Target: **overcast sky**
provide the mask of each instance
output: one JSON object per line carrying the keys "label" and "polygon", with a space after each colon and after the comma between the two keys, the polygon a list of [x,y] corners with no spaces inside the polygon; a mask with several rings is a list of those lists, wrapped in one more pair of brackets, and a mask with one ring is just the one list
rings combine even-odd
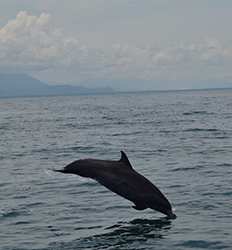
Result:
{"label": "overcast sky", "polygon": [[232,0],[89,0],[70,0],[66,1],[56,0],[0,0],[0,72],[25,72],[49,83],[68,83],[94,86],[109,85],[117,89],[175,89],[209,87],[222,87],[229,86],[232,81],[232,34],[231,30],[232,16]]}

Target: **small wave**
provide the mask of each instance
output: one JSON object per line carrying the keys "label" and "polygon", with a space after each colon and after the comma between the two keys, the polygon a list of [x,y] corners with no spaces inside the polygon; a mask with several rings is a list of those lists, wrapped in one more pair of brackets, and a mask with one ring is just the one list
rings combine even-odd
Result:
{"label": "small wave", "polygon": [[94,180],[89,178],[76,177],[78,178],[78,186],[83,186],[81,185],[86,186],[95,186],[99,184]]}
{"label": "small wave", "polygon": [[80,128],[80,124],[67,123],[63,125],[60,127],[69,128],[67,129],[72,128],[76,128],[74,129],[79,128]]}
{"label": "small wave", "polygon": [[44,172],[45,174],[51,177],[54,176],[54,171],[51,169],[45,169]]}
{"label": "small wave", "polygon": [[186,168],[184,167],[175,168],[170,170],[170,171],[174,172],[181,171],[185,171],[198,170],[203,168],[205,167],[201,165],[197,165],[195,166]]}
{"label": "small wave", "polygon": [[4,187],[10,185],[12,183],[7,182],[5,183],[0,183],[0,187]]}
{"label": "small wave", "polygon": [[46,204],[43,202],[35,202],[27,204],[27,207],[31,207],[29,208],[34,207],[40,206]]}
{"label": "small wave", "polygon": [[78,231],[79,230],[84,230],[82,229],[86,230],[87,228],[87,230],[101,228],[103,227],[101,225],[97,225],[95,226],[81,227],[77,227],[73,229]]}
{"label": "small wave", "polygon": [[[105,249],[147,249],[147,245],[146,242],[150,240],[159,239],[163,238],[163,236],[171,227],[171,222],[167,220],[163,220],[159,219],[155,220],[143,219],[135,219],[129,222],[120,223],[104,228],[107,231],[102,233],[101,232],[94,235],[85,237],[68,243],[63,243],[62,245],[58,245],[59,249],[94,249],[98,250]],[[56,246],[52,244],[49,246],[53,247]]]}
{"label": "small wave", "polygon": [[142,131],[134,131],[136,132],[132,132],[124,133],[126,132],[122,133],[115,133],[111,135],[113,136],[124,136],[133,135],[137,135],[142,133]]}
{"label": "small wave", "polygon": [[215,166],[222,167],[231,167],[232,165],[231,163],[221,163],[223,164],[218,164]]}
{"label": "small wave", "polygon": [[222,195],[225,196],[232,196],[232,191],[227,191],[229,192],[223,192]]}
{"label": "small wave", "polygon": [[185,132],[218,132],[221,130],[209,128],[208,129],[206,128],[189,128],[191,129],[186,129],[182,131]]}
{"label": "small wave", "polygon": [[208,210],[215,210],[216,207],[218,207],[212,204],[205,204],[207,205],[203,205],[202,207],[205,211]]}
{"label": "small wave", "polygon": [[13,211],[15,210],[11,211],[2,212],[2,217],[13,217],[20,216],[21,215],[20,211]]}
{"label": "small wave", "polygon": [[117,205],[115,206],[109,206],[105,208],[105,210],[109,210],[120,209],[128,209],[128,206]]}
{"label": "small wave", "polygon": [[8,210],[4,210],[0,211],[0,219],[2,216],[3,220],[5,218],[12,218],[24,215],[28,215],[29,214],[29,210],[23,209],[10,209]]}
{"label": "small wave", "polygon": [[189,241],[184,241],[184,242],[180,244],[176,244],[175,246],[182,246],[192,248],[209,249],[224,249],[228,247],[226,246],[221,242],[219,241],[212,241],[196,240],[187,240]]}
{"label": "small wave", "polygon": [[88,153],[92,152],[96,152],[96,148],[91,146],[72,146],[74,147],[70,147],[63,150],[65,151],[69,151],[82,152],[88,152]]}
{"label": "small wave", "polygon": [[6,124],[8,123],[0,125],[0,130],[6,131],[4,130],[10,130],[10,124]]}
{"label": "small wave", "polygon": [[206,155],[220,153],[224,153],[227,151],[223,149],[206,149],[208,150],[196,151],[191,153],[194,154]]}
{"label": "small wave", "polygon": [[15,222],[14,225],[26,225],[32,223],[28,221],[17,221],[19,222]]}
{"label": "small wave", "polygon": [[210,139],[217,140],[217,139],[221,140],[225,139],[229,139],[231,137],[225,136],[212,136],[214,137],[210,136],[205,136],[202,138],[206,139]]}
{"label": "small wave", "polygon": [[190,115],[210,115],[215,114],[213,112],[201,111],[193,111],[189,112],[185,112],[182,114],[187,116]]}
{"label": "small wave", "polygon": [[185,186],[184,185],[176,184],[172,185],[169,185],[168,188],[173,189],[177,188],[181,188]]}
{"label": "small wave", "polygon": [[113,121],[118,119],[116,117],[112,117],[104,115],[103,117],[102,115],[102,119],[104,119],[108,121]]}

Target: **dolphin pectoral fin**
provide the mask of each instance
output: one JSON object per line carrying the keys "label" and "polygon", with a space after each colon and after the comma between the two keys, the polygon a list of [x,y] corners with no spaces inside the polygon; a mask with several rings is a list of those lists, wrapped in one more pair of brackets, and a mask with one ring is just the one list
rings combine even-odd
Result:
{"label": "dolphin pectoral fin", "polygon": [[144,210],[148,207],[143,204],[137,203],[134,204],[136,205],[131,207],[137,210]]}

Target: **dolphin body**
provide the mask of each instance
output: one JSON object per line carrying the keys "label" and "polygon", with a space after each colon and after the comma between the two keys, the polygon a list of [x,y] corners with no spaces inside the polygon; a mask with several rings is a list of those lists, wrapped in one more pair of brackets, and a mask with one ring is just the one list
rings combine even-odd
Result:
{"label": "dolphin body", "polygon": [[143,210],[149,208],[160,212],[166,215],[171,219],[175,219],[176,215],[172,212],[172,208],[170,203],[167,198],[163,195],[159,189],[146,178],[142,175],[135,171],[129,161],[125,153],[121,150],[121,157],[119,161],[108,160],[90,159],[81,159],[73,162],[64,167],[64,169],[60,170],[54,170],[55,172],[59,172],[67,174],[75,174],[84,177],[91,178],[95,180],[113,192],[129,200],[136,205],[131,207],[137,210]]}

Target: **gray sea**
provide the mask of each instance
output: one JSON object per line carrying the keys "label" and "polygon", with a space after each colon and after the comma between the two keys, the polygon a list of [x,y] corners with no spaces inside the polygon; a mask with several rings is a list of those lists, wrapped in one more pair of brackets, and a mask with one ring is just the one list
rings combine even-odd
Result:
{"label": "gray sea", "polygon": [[[232,90],[155,92],[63,97],[45,97],[0,99],[0,250],[16,250],[95,249],[145,250],[154,249],[232,249]],[[160,213],[151,210],[137,211],[132,208],[130,202],[116,195],[94,181],[76,176],[54,173],[50,169],[61,168],[72,161],[82,158],[95,158],[116,160],[120,158],[120,150],[125,150],[134,168],[153,182],[170,200],[178,217],[174,220],[168,220]]]}

